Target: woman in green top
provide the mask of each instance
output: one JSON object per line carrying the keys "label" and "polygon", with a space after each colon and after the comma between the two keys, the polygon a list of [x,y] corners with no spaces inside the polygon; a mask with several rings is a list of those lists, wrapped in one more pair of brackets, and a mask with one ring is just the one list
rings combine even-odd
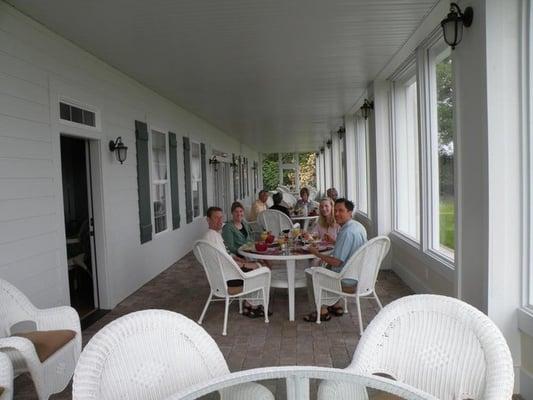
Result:
{"label": "woman in green top", "polygon": [[[231,207],[232,219],[225,224],[222,230],[222,236],[227,249],[233,254],[238,255],[238,248],[249,241],[253,240],[251,227],[244,219],[244,210],[243,205],[239,202],[234,202]],[[245,306],[243,310],[243,315],[253,318],[264,316],[263,306],[261,305],[254,307],[247,302],[245,302]],[[242,266],[242,272],[249,272],[252,270]],[[271,310],[267,314],[272,315]]]}
{"label": "woman in green top", "polygon": [[225,224],[222,230],[222,236],[226,246],[232,254],[238,255],[238,248],[248,242],[253,240],[251,227],[244,219],[244,210],[243,205],[239,202],[234,202],[231,207],[232,219]]}

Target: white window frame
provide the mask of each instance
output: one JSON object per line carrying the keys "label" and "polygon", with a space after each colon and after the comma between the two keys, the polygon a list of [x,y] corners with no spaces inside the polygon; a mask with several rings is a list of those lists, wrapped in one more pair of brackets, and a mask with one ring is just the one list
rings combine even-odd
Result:
{"label": "white window frame", "polygon": [[[149,144],[150,148],[149,155],[150,189],[151,199],[150,203],[151,211],[152,229],[154,239],[155,238],[171,230],[172,216],[170,185],[169,154],[168,131],[154,127],[150,127]],[[154,180],[153,139],[153,132],[164,135],[166,159],[166,173],[167,179],[161,180]],[[154,194],[154,185],[165,185],[166,227],[166,229],[156,233],[154,201],[155,201]]]}
{"label": "white window frame", "polygon": [[[194,212],[194,208],[193,185],[194,183],[192,173],[189,177],[191,185],[191,193],[190,193],[192,209],[193,217],[193,221],[199,218],[203,218],[203,195],[202,166],[201,147],[201,143],[194,140],[190,140],[190,149],[189,153],[190,161],[190,168],[192,172],[193,166],[193,144],[198,146],[200,173],[198,183],[199,181],[199,194],[198,199],[199,203],[198,207],[199,213],[195,217]],[[239,181],[239,185],[241,184]]]}
{"label": "white window frame", "polygon": [[[363,118],[360,112],[354,114],[355,140],[355,168],[357,172],[356,175],[356,199],[357,213],[369,219],[371,213],[370,190],[369,161],[369,148],[368,125],[368,121]],[[363,151],[365,155],[365,160],[362,162],[360,155],[362,154],[360,149],[361,143],[361,136],[365,139]],[[361,210],[361,199],[365,197],[366,203],[366,210]],[[360,172],[359,171],[364,170],[365,182],[362,182]],[[363,131],[362,135],[361,134],[361,126]]]}
{"label": "white window frame", "polygon": [[415,81],[410,83],[416,83],[417,97],[419,97],[420,87],[417,66],[416,54],[412,54],[396,71],[390,78],[391,83],[390,98],[390,107],[391,134],[390,141],[392,150],[391,159],[392,172],[391,176],[392,182],[392,200],[393,232],[415,247],[419,248],[422,241],[423,231],[422,224],[421,177],[422,175],[421,170],[420,153],[421,149],[420,142],[420,102],[417,98],[417,118],[415,122],[417,129],[418,152],[415,155],[418,161],[418,221],[418,238],[399,228],[399,202],[398,197],[400,185],[404,185],[404,183],[398,181],[398,176],[396,172],[398,169],[398,157],[397,140],[399,129],[404,129],[397,126],[397,85],[405,87],[410,81]]}
{"label": "white window frame", "polygon": [[523,217],[526,222],[522,231],[523,239],[523,268],[522,309],[519,315],[519,327],[533,336],[533,223],[533,208],[531,203],[533,199],[533,0],[524,5],[523,22],[523,52],[522,71],[523,88],[522,97],[523,111],[522,130],[523,134],[522,159],[525,178],[523,182],[524,186],[522,204]]}
{"label": "white window frame", "polygon": [[[423,48],[424,64],[426,67],[425,82],[424,86],[425,90],[424,103],[426,119],[425,131],[426,141],[425,155],[426,165],[426,192],[427,198],[425,199],[426,213],[426,232],[425,251],[431,256],[453,268],[455,263],[455,251],[447,251],[440,248],[440,237],[439,204],[440,200],[439,189],[438,124],[437,103],[435,83],[436,80],[434,59],[445,51],[452,51],[440,35]],[[455,208],[457,213],[457,204],[455,204]]]}

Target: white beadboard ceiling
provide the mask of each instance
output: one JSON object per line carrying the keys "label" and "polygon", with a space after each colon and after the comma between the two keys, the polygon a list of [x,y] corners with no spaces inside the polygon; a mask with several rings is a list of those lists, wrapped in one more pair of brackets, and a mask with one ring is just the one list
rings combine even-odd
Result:
{"label": "white beadboard ceiling", "polygon": [[437,0],[92,0],[8,0],[14,7],[113,66],[255,149],[263,152],[274,151],[317,150],[330,131],[342,124],[342,116],[364,92],[367,85],[401,47],[435,5]]}

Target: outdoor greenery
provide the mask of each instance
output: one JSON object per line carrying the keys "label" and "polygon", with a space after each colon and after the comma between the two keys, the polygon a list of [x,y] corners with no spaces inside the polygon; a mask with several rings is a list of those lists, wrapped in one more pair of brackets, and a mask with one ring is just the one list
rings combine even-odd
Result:
{"label": "outdoor greenery", "polygon": [[452,250],[456,249],[455,248],[455,212],[454,205],[453,201],[446,200],[448,201],[441,201],[440,204],[439,214],[440,224],[440,244]]}
{"label": "outdoor greenery", "polygon": [[454,102],[452,66],[452,59],[447,57],[436,65],[436,71],[438,130],[439,148],[438,146],[439,166],[439,187],[440,207],[439,211],[440,229],[439,235],[440,239],[440,244],[450,249],[454,249],[455,224],[454,195],[454,141],[453,118]]}
{"label": "outdoor greenery", "polygon": [[[267,190],[275,190],[280,183],[279,180],[279,167],[278,163],[279,157],[279,153],[271,153],[269,154],[264,154],[262,167],[263,177],[263,188]],[[300,171],[300,187],[305,186],[316,186],[316,180],[315,171],[316,156],[314,152],[310,152],[306,153],[301,153],[298,155],[298,159]],[[291,169],[283,169],[283,184],[290,186],[296,186],[295,175],[295,171]],[[293,162],[293,153],[282,153],[282,161],[286,163],[289,162]]]}

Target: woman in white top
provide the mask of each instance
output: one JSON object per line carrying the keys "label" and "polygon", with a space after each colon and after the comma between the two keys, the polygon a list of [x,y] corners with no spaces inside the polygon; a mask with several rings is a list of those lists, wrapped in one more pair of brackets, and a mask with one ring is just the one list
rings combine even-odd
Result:
{"label": "woman in white top", "polygon": [[320,201],[319,208],[319,218],[317,222],[313,227],[310,232],[312,235],[317,237],[321,240],[326,241],[331,243],[335,243],[336,238],[340,228],[339,224],[336,223],[334,216],[334,204],[332,198],[325,198]]}

